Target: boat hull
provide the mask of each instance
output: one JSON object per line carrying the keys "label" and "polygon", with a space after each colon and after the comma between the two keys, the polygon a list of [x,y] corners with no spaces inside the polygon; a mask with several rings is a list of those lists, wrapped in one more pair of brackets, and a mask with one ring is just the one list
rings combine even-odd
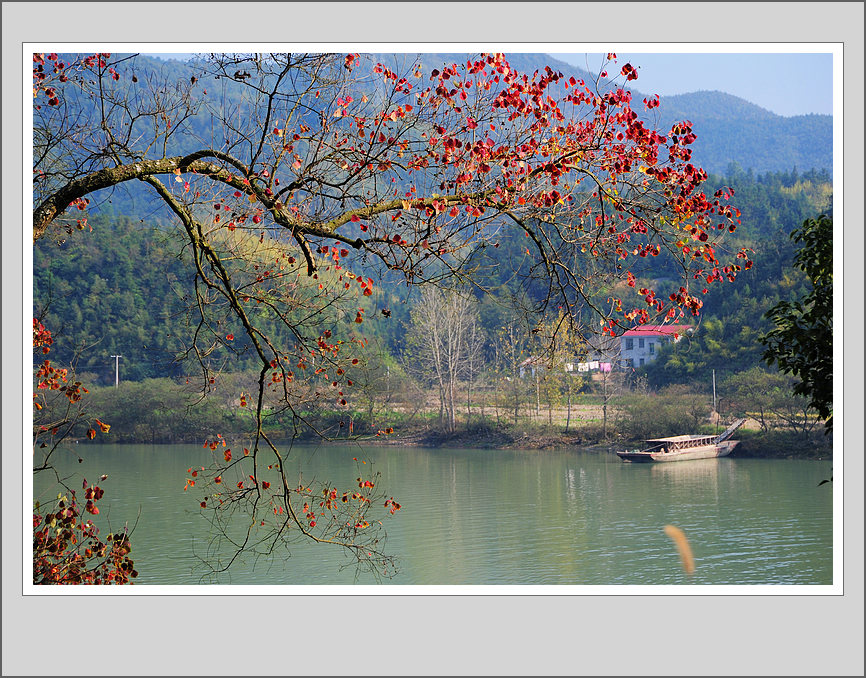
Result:
{"label": "boat hull", "polygon": [[625,451],[616,453],[623,461],[643,463],[664,463],[721,457],[728,456],[739,442],[729,440],[713,445],[709,445],[667,452],[637,451]]}

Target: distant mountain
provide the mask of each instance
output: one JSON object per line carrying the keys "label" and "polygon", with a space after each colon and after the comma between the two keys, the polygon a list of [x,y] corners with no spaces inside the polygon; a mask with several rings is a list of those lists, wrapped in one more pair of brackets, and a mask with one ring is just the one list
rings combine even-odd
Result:
{"label": "distant mountain", "polygon": [[[655,110],[658,127],[666,131],[673,122],[689,119],[698,138],[693,147],[693,161],[709,172],[724,175],[733,163],[760,174],[768,172],[786,172],[795,168],[799,170],[824,169],[832,172],[833,117],[828,115],[779,116],[739,97],[717,91],[700,91],[685,94],[660,97],[661,105]],[[565,74],[584,79],[595,77],[581,69],[548,56],[547,61],[552,68]],[[538,55],[509,54],[509,61],[519,70],[534,71],[538,66]],[[649,96],[630,86],[633,96],[633,107],[640,113],[642,99]]]}
{"label": "distant mountain", "polygon": [[[785,117],[777,115],[738,97],[720,92],[703,91],[661,98],[661,106],[651,111],[644,110],[641,100],[648,95],[633,89],[633,108],[649,122],[665,133],[678,120],[691,120],[697,139],[693,148],[693,162],[714,175],[727,175],[733,166],[757,173],[823,170],[832,171],[832,116],[820,115]],[[596,76],[544,53],[510,53],[507,58],[518,71],[531,74],[548,66],[567,75],[593,83]],[[140,56],[125,68],[143,79],[156,72],[160,78],[182,81],[190,78],[191,65],[177,60],[164,60]],[[206,112],[194,117],[173,137],[168,153],[183,153],[196,150],[212,136],[211,120]],[[166,208],[158,201],[150,203],[137,187],[117,188],[102,206],[102,210],[122,213],[161,212]],[[428,53],[420,56],[423,70],[428,72],[444,64],[465,63],[468,57],[462,53]],[[410,64],[417,54],[375,54],[373,58],[399,70]],[[221,98],[232,101],[239,101],[241,85],[225,81],[221,85]],[[132,194],[137,198],[138,206],[134,211],[130,209]]]}
{"label": "distant mountain", "polygon": [[[663,131],[669,130],[672,124],[684,120],[691,121],[698,140],[693,146],[693,161],[712,174],[726,175],[733,164],[756,173],[820,170],[832,171],[832,148],[833,120],[829,115],[780,116],[739,97],[718,91],[704,91],[661,97],[661,105],[651,112],[643,109],[642,100],[650,96],[630,86],[633,96],[633,108]],[[518,71],[529,74],[549,66],[555,70],[590,83],[595,81],[596,75],[546,54],[536,53],[508,53],[509,61]],[[454,53],[421,54],[420,60],[425,71],[447,64],[466,62],[466,54]],[[371,56],[387,65],[404,65],[417,54],[379,54]]]}
{"label": "distant mountain", "polygon": [[[704,122],[712,120],[727,120],[733,117],[741,121],[756,122],[764,122],[780,118],[780,116],[738,97],[719,91],[702,91],[661,97],[662,106],[667,110],[668,115],[679,118],[691,116],[698,117]],[[640,94],[641,99],[646,95]]]}

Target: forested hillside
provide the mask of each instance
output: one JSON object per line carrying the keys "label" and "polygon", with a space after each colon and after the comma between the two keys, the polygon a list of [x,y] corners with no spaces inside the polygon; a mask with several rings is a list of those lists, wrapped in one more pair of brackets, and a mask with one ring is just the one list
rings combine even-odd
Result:
{"label": "forested hillside", "polygon": [[[57,356],[69,363],[79,349],[78,371],[95,375],[98,384],[114,382],[114,355],[121,355],[122,379],[134,381],[155,377],[180,377],[191,368],[175,361],[184,351],[180,340],[195,316],[190,293],[190,267],[172,245],[170,232],[128,217],[92,219],[93,232],[74,233],[63,242],[41,240],[34,247],[34,295],[37,315],[44,311],[47,324],[55,329]],[[716,369],[720,376],[758,366],[762,349],[757,337],[769,328],[763,314],[778,301],[802,296],[807,282],[791,265],[795,249],[787,235],[809,217],[830,211],[831,184],[828,172],[756,174],[733,167],[729,177],[711,177],[711,186],[734,186],[734,202],[742,212],[742,224],[732,245],[753,248],[755,267],[741,273],[736,283],[717,286],[706,295],[698,332],[646,368],[653,387],[705,379],[708,369]],[[477,262],[475,295],[479,305],[481,330],[491,342],[514,313],[508,311],[518,298],[529,304],[542,300],[547,292],[541,279],[529,275],[525,238],[499,237],[475,251],[471,259]],[[410,311],[417,297],[395,282],[372,294],[364,336],[378,337],[394,360],[402,355]],[[647,267],[639,285],[664,275],[664,267]],[[245,368],[244,351],[233,358],[235,370]],[[482,289],[491,293],[485,300]]]}
{"label": "forested hillside", "polygon": [[[120,371],[123,381],[139,381],[150,378],[187,376],[197,370],[196,360],[183,340],[201,322],[192,280],[195,273],[187,252],[178,252],[176,235],[172,230],[125,216],[112,217],[98,216],[89,221],[93,231],[77,232],[62,239],[42,239],[34,245],[34,315],[55,330],[53,352],[61,363],[73,365],[89,383],[108,384],[115,382],[115,355],[121,355]],[[362,336],[369,338],[383,337],[393,343],[400,341],[398,328],[408,319],[408,308],[396,295],[397,290],[377,289],[370,297],[369,317]],[[239,372],[256,366],[250,346],[239,333],[232,352],[218,346],[207,356],[211,364]],[[297,267],[284,274],[298,277],[307,296],[316,297],[319,284],[298,273]],[[262,322],[273,333],[285,332],[277,324],[263,317]],[[236,332],[238,328],[226,325],[218,331],[223,335]],[[321,279],[328,284],[334,283],[326,270]],[[352,326],[350,317],[344,323]]]}
{"label": "forested hillside", "polygon": [[[833,116],[817,115],[785,117],[776,115],[740,98],[719,92],[701,91],[661,98],[656,109],[642,111],[642,117],[665,133],[675,122],[690,120],[698,139],[691,147],[695,164],[714,174],[722,175],[728,173],[733,162],[758,174],[818,170],[832,171]],[[167,153],[186,153],[205,145],[220,148],[226,142],[214,134],[219,125],[215,121],[209,102],[220,107],[235,108],[237,116],[252,116],[240,103],[243,85],[226,78],[216,79],[194,60],[189,64],[178,61],[138,56],[124,63],[124,78],[135,78],[137,82],[152,80],[186,82],[194,81],[193,89],[207,93],[191,111],[182,128],[167,137]],[[155,219],[169,220],[170,216],[163,204],[138,187],[123,186],[96,194],[90,206],[92,212],[108,215],[135,215]],[[406,73],[416,59],[426,73],[449,63],[465,62],[466,54],[375,54],[359,68],[369,68],[377,61]],[[521,72],[532,73],[549,67],[588,83],[594,82],[597,76],[544,54],[508,54],[512,65]],[[652,99],[654,95],[642,92],[639,79],[629,84],[636,110],[643,109],[642,98]]]}
{"label": "forested hillside", "polygon": [[[710,365],[729,371],[756,364],[760,352],[756,337],[767,327],[762,314],[778,300],[803,292],[803,282],[790,267],[793,251],[787,235],[807,218],[830,211],[832,119],[828,116],[782,118],[733,96],[715,92],[698,92],[663,98],[658,108],[642,114],[663,130],[675,120],[691,119],[698,138],[692,147],[694,160],[714,173],[706,190],[730,185],[735,191],[734,203],[742,212],[742,223],[728,245],[753,248],[755,268],[742,272],[736,285],[715,286],[704,298],[702,332],[648,369],[653,385],[687,381]],[[135,381],[152,377],[179,377],[192,369],[183,363],[186,348],[180,339],[194,321],[191,269],[167,225],[172,219],[163,202],[134,187],[96,192],[90,206],[92,233],[75,233],[61,241],[38,241],[34,256],[35,311],[55,329],[59,357],[106,384],[114,379],[114,355],[120,355],[123,378]],[[523,235],[493,228],[481,244],[465,255],[473,270],[482,329],[490,342],[515,316],[515,305],[532,306],[548,298],[544,277],[534,276]],[[175,81],[201,94],[201,99],[186,112],[184,125],[165,136],[167,153],[187,153],[203,145],[218,148],[226,141],[215,136],[214,105],[242,116],[253,114],[241,105],[243,84],[230,78],[217,78],[193,64],[139,57],[123,61],[122,81]],[[376,303],[364,331],[380,340],[395,359],[405,351],[404,337],[415,295],[387,270],[371,301]],[[544,71],[547,65],[591,82],[593,75],[542,54],[513,54],[510,62],[523,72]],[[676,262],[660,256],[636,262],[633,270],[638,286],[677,276]],[[419,60],[426,72],[466,58],[458,54],[425,54]],[[372,58],[399,71],[410,68],[414,55],[377,55]],[[251,364],[240,341],[232,366],[242,370]],[[600,305],[615,291],[601,287],[593,291]],[[642,97],[639,78],[632,94],[637,103]],[[226,359],[224,351],[218,349],[211,358]]]}
{"label": "forested hillside", "polygon": [[[780,116],[738,97],[718,91],[699,91],[685,94],[660,97],[658,107],[642,114],[663,130],[669,130],[674,123],[685,119],[692,122],[698,138],[693,147],[693,160],[710,173],[725,174],[735,161],[759,174],[789,172],[795,168],[801,170],[820,169],[832,171],[832,116],[822,115]],[[548,66],[565,74],[589,82],[595,81],[597,75],[544,54],[514,53],[508,55],[511,63],[522,72],[543,71]],[[425,69],[430,70],[466,58],[459,54],[424,54],[420,60]],[[644,92],[639,78],[628,84],[636,103],[654,96],[652,92]],[[375,55],[386,63],[405,64],[410,56]]]}
{"label": "forested hillside", "polygon": [[[497,425],[507,409],[512,422],[530,399],[537,419],[545,400],[548,414],[565,405],[566,431],[577,395],[590,392],[606,406],[635,383],[658,392],[673,385],[705,392],[713,369],[721,381],[760,368],[766,311],[780,301],[802,297],[808,284],[794,266],[790,233],[809,218],[832,211],[831,118],[817,115],[807,121],[776,116],[738,98],[711,91],[672,97],[657,106],[643,106],[639,91],[632,92],[635,113],[669,137],[664,143],[689,145],[688,151],[668,149],[671,162],[679,152],[686,169],[679,183],[704,181],[692,160],[713,170],[699,194],[716,197],[717,216],[732,220],[706,252],[700,244],[710,237],[695,226],[689,236],[680,236],[681,217],[660,220],[652,231],[603,207],[594,221],[612,219],[605,232],[625,231],[598,256],[596,228],[584,228],[585,218],[597,205],[595,186],[574,185],[567,195],[541,193],[540,209],[519,220],[507,211],[488,219],[471,197],[462,209],[439,204],[448,182],[426,184],[431,204],[415,201],[416,185],[403,169],[405,152],[415,143],[424,149],[444,127],[407,127],[405,140],[366,133],[364,118],[358,117],[356,143],[394,145],[394,159],[356,164],[371,174],[352,191],[331,194],[349,161],[324,172],[333,157],[329,141],[310,145],[301,137],[313,127],[342,124],[351,94],[336,92],[331,103],[300,107],[293,134],[278,121],[259,126],[257,95],[245,99],[249,74],[231,60],[202,65],[120,57],[112,95],[128,107],[141,91],[162,111],[161,97],[172,95],[174,124],[156,114],[159,144],[142,144],[140,121],[132,114],[117,129],[128,136],[126,152],[147,162],[172,154],[223,157],[225,149],[256,153],[250,139],[261,134],[281,164],[294,152],[288,179],[307,162],[318,174],[290,184],[319,186],[310,203],[290,207],[297,214],[334,202],[320,217],[321,224],[344,211],[339,234],[314,226],[312,243],[293,250],[284,230],[257,227],[266,213],[257,203],[295,194],[265,168],[256,180],[269,182],[260,194],[248,193],[251,182],[200,196],[203,176],[177,168],[167,182],[190,203],[188,217],[208,223],[208,247],[201,249],[204,230],[183,232],[171,210],[180,206],[136,180],[89,193],[88,224],[70,222],[34,242],[34,314],[53,330],[55,360],[73,366],[89,385],[113,385],[117,359],[124,384],[162,377],[183,384],[198,373],[230,375],[238,385],[286,360],[286,378],[312,367],[295,411],[343,425],[340,412],[363,410],[368,421],[400,391],[406,408],[430,407],[438,392],[440,420],[454,432],[456,400],[465,400],[467,426],[479,392],[481,413],[494,402]],[[614,388],[575,374],[536,380],[533,393],[518,378],[586,359],[600,333],[598,317],[617,317],[605,329],[615,335],[648,318],[624,313],[622,300],[635,294],[653,308],[653,291],[667,288],[662,299],[689,303],[681,320],[696,325],[695,332]],[[376,124],[403,121],[410,106],[400,73],[425,82],[431,72],[457,111],[462,93],[444,76],[474,65],[447,66],[463,55],[424,55],[416,70],[409,55],[373,55],[383,64],[378,75],[365,60],[353,75],[356,99],[394,109]],[[342,337],[335,346],[361,342],[366,348],[352,363],[352,390],[310,410],[307,396],[319,399],[328,373],[302,356],[262,361],[261,346],[328,346],[330,336]],[[497,72],[534,71],[551,93],[568,96],[588,74],[554,62],[567,75],[561,81],[544,55],[517,55]],[[432,247],[445,216],[456,221],[465,215],[475,232],[449,250]],[[477,121],[469,117],[465,145],[481,158],[496,146],[496,125],[489,123],[484,145],[477,143]],[[650,185],[643,155],[624,163],[616,158],[605,171],[631,170],[638,179],[626,190]],[[297,74],[282,95],[317,102],[318,90],[308,92],[310,73],[296,65]],[[408,283],[433,254],[426,279],[459,289],[438,296]],[[420,155],[405,165],[417,172],[433,159],[447,164],[464,141],[448,138],[442,155]],[[84,89],[71,88],[68,103],[84,110],[77,122],[100,126]],[[630,99],[621,92],[590,96],[602,114]],[[558,214],[558,206],[572,200],[592,207],[573,218]],[[276,75],[254,59],[245,63],[268,85]],[[556,169],[544,191],[560,181],[554,162],[543,161],[531,176]],[[66,158],[89,173],[100,155]],[[712,277],[702,266],[723,268],[714,253],[737,264]],[[221,300],[215,280],[231,280],[238,287]],[[383,75],[397,84],[389,96],[372,84]],[[414,248],[393,231],[413,223]],[[368,208],[370,191],[384,191],[376,214]],[[494,164],[472,160],[467,167],[489,173]],[[234,127],[251,124],[250,138],[237,137]],[[670,122],[684,118],[693,122],[670,133]],[[52,112],[43,111],[48,149]],[[520,166],[528,146],[518,148],[512,166]],[[768,157],[785,169],[763,172]],[[379,215],[379,232],[371,239],[371,217]],[[226,408],[245,395],[225,394]],[[448,335],[447,357],[435,345]],[[667,295],[683,282],[687,293]],[[345,151],[354,163],[358,156],[354,146]],[[367,254],[381,247],[383,260]],[[348,141],[334,136],[337,150]],[[470,172],[455,177],[468,183]]]}
{"label": "forested hillside", "polygon": [[54,329],[57,357],[65,364],[77,363],[78,372],[95,374],[98,382],[107,383],[114,378],[114,355],[121,355],[123,379],[135,381],[158,376],[179,376],[183,370],[175,360],[182,348],[176,338],[186,319],[184,299],[188,293],[191,273],[180,261],[171,247],[163,244],[169,234],[125,215],[113,218],[97,217],[90,220],[94,231],[75,233],[63,240],[41,241],[34,247],[34,314]]}
{"label": "forested hillside", "polygon": [[[693,147],[693,160],[710,173],[725,174],[731,162],[736,162],[758,174],[788,172],[795,168],[800,170],[821,169],[832,171],[833,118],[827,115],[780,116],[738,97],[718,91],[698,91],[685,94],[660,97],[658,107],[652,111],[661,129],[668,129],[676,121],[690,119],[699,138]],[[636,101],[653,97],[653,93],[643,91],[639,77],[630,87]],[[551,66],[567,73],[578,71],[578,77],[589,77],[574,66],[560,62],[551,62]]]}
{"label": "forested hillside", "polygon": [[796,250],[788,235],[807,219],[819,214],[832,214],[832,185],[827,172],[810,172],[802,174],[791,172],[756,176],[736,168],[724,181],[737,188],[735,196],[742,212],[742,225],[738,232],[742,242],[754,249],[755,266],[740,275],[735,283],[708,291],[698,331],[691,338],[663,350],[658,359],[646,368],[650,383],[657,387],[677,383],[701,383],[707,388],[707,376],[714,368],[719,379],[760,366],[763,349],[759,337],[771,328],[764,314],[779,301],[801,298],[807,293],[808,282],[803,274],[792,266]]}

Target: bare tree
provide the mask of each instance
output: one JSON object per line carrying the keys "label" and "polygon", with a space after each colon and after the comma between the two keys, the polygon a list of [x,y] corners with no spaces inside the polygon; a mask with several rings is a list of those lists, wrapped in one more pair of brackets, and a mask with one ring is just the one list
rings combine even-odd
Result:
{"label": "bare tree", "polygon": [[504,404],[512,413],[512,422],[516,426],[518,421],[519,413],[525,394],[525,385],[522,378],[521,367],[527,356],[528,332],[518,318],[512,318],[500,329],[495,338],[494,355],[494,371],[498,391],[502,396]]}
{"label": "bare tree", "polygon": [[[484,334],[477,311],[474,311],[469,319],[469,323],[466,334],[467,352],[462,375],[466,385],[467,421],[467,427],[471,425],[472,415],[472,390],[476,379],[481,372],[484,362],[484,349],[485,339]],[[483,401],[481,407],[481,415],[484,416]]]}
{"label": "bare tree", "polygon": [[463,378],[469,379],[473,377],[471,363],[477,361],[481,346],[477,314],[472,297],[454,290],[445,290],[429,287],[423,290],[417,303],[412,310],[410,327],[407,336],[407,367],[419,376],[431,375],[439,393],[440,413],[440,427],[449,433],[456,432],[456,397],[459,380]]}
{"label": "bare tree", "polygon": [[608,440],[608,423],[610,415],[610,406],[614,399],[623,392],[623,386],[624,376],[622,372],[618,370],[614,370],[612,365],[608,365],[608,368],[601,369],[599,373],[599,380],[600,384],[599,389],[602,401],[603,427],[603,439]]}

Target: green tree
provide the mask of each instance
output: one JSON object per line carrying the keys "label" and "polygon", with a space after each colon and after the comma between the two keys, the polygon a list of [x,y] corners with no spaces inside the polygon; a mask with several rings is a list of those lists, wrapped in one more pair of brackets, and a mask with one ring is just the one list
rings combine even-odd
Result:
{"label": "green tree", "polygon": [[827,433],[832,430],[833,393],[832,338],[833,275],[832,260],[833,225],[831,216],[822,215],[815,219],[806,220],[802,227],[791,234],[792,241],[802,244],[795,258],[795,265],[806,274],[813,288],[800,299],[780,302],[766,314],[775,327],[761,339],[766,348],[763,358],[768,365],[777,364],[780,370],[799,379],[794,388],[794,393],[808,397],[810,406],[824,419]]}
{"label": "green tree", "polygon": [[703,395],[687,393],[675,394],[645,394],[638,393],[625,395],[617,400],[617,431],[628,440],[635,441],[670,435],[672,431],[695,431],[695,426],[705,424],[709,408]]}
{"label": "green tree", "polygon": [[808,399],[795,393],[793,377],[774,371],[768,371],[759,367],[754,367],[750,369],[727,378],[720,385],[720,392],[726,410],[737,416],[747,416],[756,420],[764,432],[780,428],[787,428],[805,436],[809,434],[819,422],[814,410],[810,408]]}

